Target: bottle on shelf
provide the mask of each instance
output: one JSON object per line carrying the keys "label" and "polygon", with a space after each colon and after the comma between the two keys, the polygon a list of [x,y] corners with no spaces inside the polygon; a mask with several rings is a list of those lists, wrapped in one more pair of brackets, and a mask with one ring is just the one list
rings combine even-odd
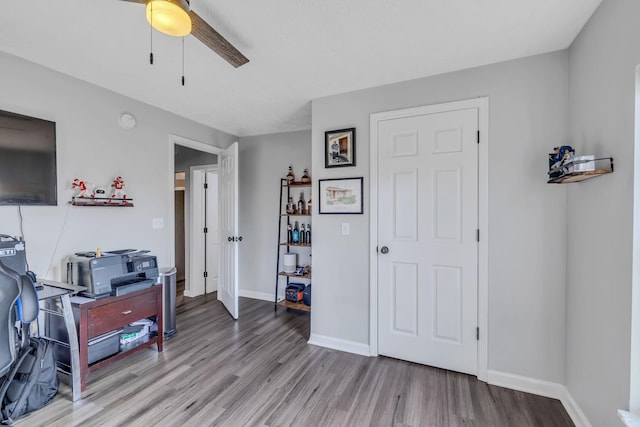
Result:
{"label": "bottle on shelf", "polygon": [[289,197],[286,209],[286,213],[289,214],[293,214],[295,211],[295,205],[293,201],[293,197]]}
{"label": "bottle on shelf", "polygon": [[293,232],[291,224],[288,224],[287,229],[287,243],[292,243],[293,241]]}
{"label": "bottle on shelf", "polygon": [[307,203],[307,209],[306,214],[311,215],[312,215],[312,199],[309,199]]}
{"label": "bottle on shelf", "polygon": [[306,167],[301,178],[301,182],[307,184],[311,182],[311,179],[308,173],[308,169]]}
{"label": "bottle on shelf", "polygon": [[311,231],[310,224],[307,224],[305,232],[305,241],[307,244],[311,244]]}
{"label": "bottle on shelf", "polygon": [[300,237],[300,243],[304,244],[306,243],[306,239],[305,224],[303,223],[301,224]]}
{"label": "bottle on shelf", "polygon": [[300,200],[299,198],[297,209],[298,207],[298,213],[302,215],[303,214],[305,214],[305,207],[304,194],[302,191],[300,194]]}
{"label": "bottle on shelf", "polygon": [[286,176],[287,182],[288,184],[292,184],[295,180],[295,175],[294,175],[292,166],[290,165],[288,169],[288,172]]}
{"label": "bottle on shelf", "polygon": [[298,222],[296,221],[293,229],[292,236],[292,243],[299,243],[300,239],[300,232],[298,226]]}

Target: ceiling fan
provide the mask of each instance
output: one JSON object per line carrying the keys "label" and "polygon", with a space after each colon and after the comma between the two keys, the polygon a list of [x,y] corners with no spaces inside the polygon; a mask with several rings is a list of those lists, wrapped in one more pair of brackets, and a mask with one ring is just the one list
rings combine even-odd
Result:
{"label": "ceiling fan", "polygon": [[250,62],[245,56],[195,12],[189,8],[189,0],[120,0],[129,2],[145,4],[147,19],[154,28],[166,34],[174,36],[184,36],[191,34],[236,68]]}

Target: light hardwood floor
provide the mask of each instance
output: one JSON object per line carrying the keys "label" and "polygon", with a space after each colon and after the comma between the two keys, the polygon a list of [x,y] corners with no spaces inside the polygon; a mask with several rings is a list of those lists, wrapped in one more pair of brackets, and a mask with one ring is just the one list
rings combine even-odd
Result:
{"label": "light hardwood floor", "polygon": [[272,303],[240,298],[240,320],[233,321],[213,295],[196,298],[184,298],[178,308],[176,336],[165,342],[165,352],[157,353],[153,347],[91,375],[82,401],[70,402],[70,388],[62,383],[59,393],[50,405],[16,422],[15,426],[246,426],[500,426],[573,426],[572,422],[559,401],[488,385],[470,376],[382,357],[372,358],[345,353],[306,344],[309,333],[309,314],[280,309],[274,314]]}

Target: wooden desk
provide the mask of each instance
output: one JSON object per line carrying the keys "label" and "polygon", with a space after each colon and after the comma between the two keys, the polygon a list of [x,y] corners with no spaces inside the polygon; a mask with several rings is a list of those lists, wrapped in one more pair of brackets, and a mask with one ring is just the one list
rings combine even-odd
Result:
{"label": "wooden desk", "polygon": [[[104,298],[78,304],[72,303],[77,314],[80,353],[80,388],[82,392],[86,389],[88,374],[113,363],[125,357],[150,346],[156,343],[158,352],[163,352],[162,285],[158,284],[145,289],[120,296]],[[157,336],[152,337],[136,346],[89,365],[88,360],[88,341],[97,336],[124,327],[130,323],[155,315],[158,329]]]}

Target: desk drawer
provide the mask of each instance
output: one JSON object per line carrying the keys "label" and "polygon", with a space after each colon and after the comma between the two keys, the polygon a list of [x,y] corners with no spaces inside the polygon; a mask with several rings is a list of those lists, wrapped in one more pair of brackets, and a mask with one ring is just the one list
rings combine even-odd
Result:
{"label": "desk drawer", "polygon": [[156,292],[154,291],[95,307],[88,310],[88,338],[94,337],[124,326],[132,322],[157,314],[157,309]]}

